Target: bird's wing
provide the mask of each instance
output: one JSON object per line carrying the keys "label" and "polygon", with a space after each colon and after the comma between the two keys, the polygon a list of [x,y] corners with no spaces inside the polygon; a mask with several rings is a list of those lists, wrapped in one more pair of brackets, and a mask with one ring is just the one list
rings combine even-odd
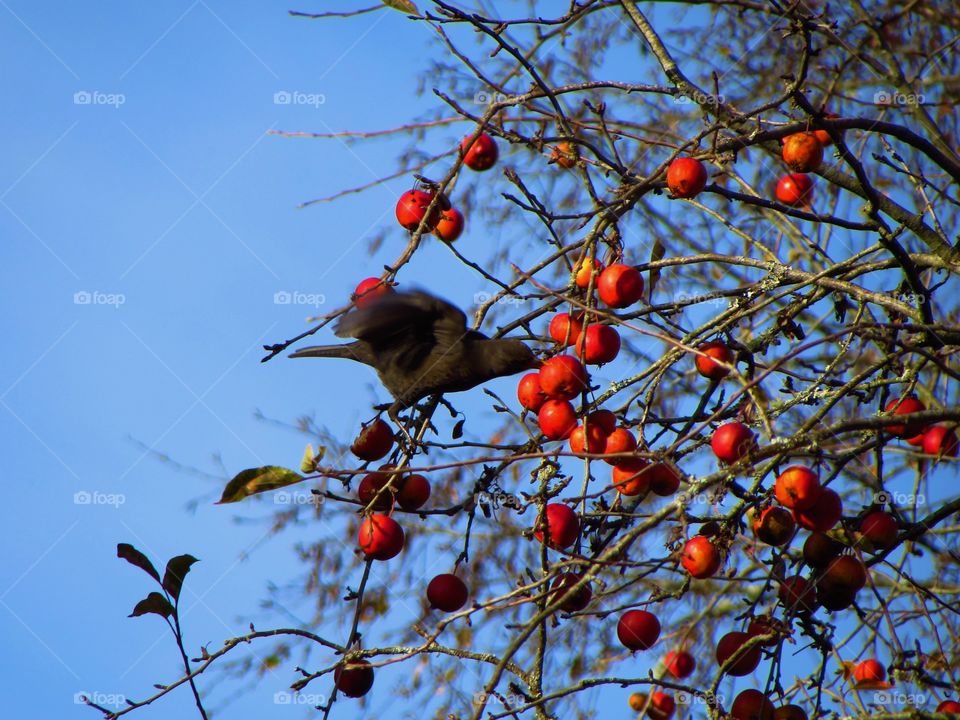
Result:
{"label": "bird's wing", "polygon": [[342,317],[334,329],[338,337],[352,337],[368,342],[376,353],[390,353],[396,366],[407,371],[415,371],[435,349],[453,348],[467,335],[466,318],[462,311],[448,302],[423,291],[412,291],[383,295],[367,306],[353,311]]}

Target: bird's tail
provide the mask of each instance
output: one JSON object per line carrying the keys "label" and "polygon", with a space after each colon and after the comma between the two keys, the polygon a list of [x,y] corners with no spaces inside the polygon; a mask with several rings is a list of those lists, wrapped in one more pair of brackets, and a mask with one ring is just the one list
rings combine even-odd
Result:
{"label": "bird's tail", "polygon": [[305,347],[289,355],[292,358],[312,357],[349,359],[369,365],[373,362],[372,354],[365,343],[358,341],[356,342],[336,345],[316,346]]}

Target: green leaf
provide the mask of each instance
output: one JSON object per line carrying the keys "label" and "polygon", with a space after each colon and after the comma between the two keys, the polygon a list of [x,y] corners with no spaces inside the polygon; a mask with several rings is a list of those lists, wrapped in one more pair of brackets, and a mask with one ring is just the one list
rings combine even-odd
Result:
{"label": "green leaf", "polygon": [[170,559],[167,564],[162,584],[164,588],[174,600],[178,600],[184,579],[191,567],[198,559],[188,554],[184,554]]}
{"label": "green leaf", "polygon": [[166,598],[158,592],[151,592],[146,598],[137,603],[133,611],[128,617],[136,617],[151,613],[159,615],[163,617],[168,617],[174,613],[174,609]]}
{"label": "green leaf", "polygon": [[159,583],[160,577],[158,572],[149,559],[141,552],[128,543],[119,543],[117,546],[117,556],[140,568],[149,574]]}
{"label": "green leaf", "polygon": [[381,0],[384,5],[390,8],[395,9],[408,14],[420,15],[418,8],[411,0]]}
{"label": "green leaf", "polygon": [[262,467],[244,470],[234,477],[226,486],[220,499],[217,504],[237,502],[251,495],[288,486],[299,482],[304,479],[301,475],[289,469],[277,466],[266,466]]}

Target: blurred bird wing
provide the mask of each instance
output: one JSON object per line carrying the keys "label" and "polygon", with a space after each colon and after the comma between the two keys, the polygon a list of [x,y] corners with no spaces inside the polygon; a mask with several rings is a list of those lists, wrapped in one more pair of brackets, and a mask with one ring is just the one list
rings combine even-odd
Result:
{"label": "blurred bird wing", "polygon": [[418,368],[436,348],[453,348],[467,336],[466,317],[460,309],[446,301],[423,291],[412,291],[381,296],[367,307],[355,310],[342,317],[335,327],[336,336],[357,338],[370,344],[375,353],[390,352],[396,365],[402,369],[412,371]]}

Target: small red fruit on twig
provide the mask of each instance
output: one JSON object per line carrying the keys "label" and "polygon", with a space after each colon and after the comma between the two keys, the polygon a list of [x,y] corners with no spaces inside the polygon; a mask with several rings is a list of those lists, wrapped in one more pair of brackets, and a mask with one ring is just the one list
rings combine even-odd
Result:
{"label": "small red fruit on twig", "polygon": [[719,550],[710,539],[702,535],[698,535],[691,538],[686,542],[682,552],[681,564],[692,577],[702,579],[713,576],[720,568],[722,560]]}
{"label": "small red fruit on twig", "polygon": [[382,561],[391,559],[403,550],[405,538],[401,526],[389,516],[381,514],[374,514],[362,519],[358,534],[358,545],[367,557]]}
{"label": "small red fruit on twig", "polygon": [[373,277],[365,279],[358,284],[351,296],[351,300],[355,302],[358,308],[368,307],[373,302],[380,297],[394,292],[393,287],[379,278]]}
{"label": "small red fruit on twig", "polygon": [[648,611],[640,610],[630,610],[623,614],[618,622],[617,631],[618,638],[625,647],[633,651],[650,649],[656,642],[662,628],[657,617]]}
{"label": "small red fruit on twig", "polygon": [[600,275],[597,282],[597,287],[600,298],[605,304],[613,308],[624,308],[636,302],[642,297],[644,286],[643,278],[635,268],[618,262],[606,268]]}
{"label": "small red fruit on twig", "polygon": [[539,372],[525,374],[518,383],[517,396],[522,407],[535,412],[539,410],[548,398],[540,387]]}
{"label": "small red fruit on twig", "polygon": [[793,173],[781,177],[776,185],[775,196],[779,202],[792,207],[809,206],[812,198],[813,181],[808,175],[800,173]]}
{"label": "small red fruit on twig", "polygon": [[370,461],[379,460],[388,454],[393,445],[394,437],[389,425],[379,418],[362,428],[361,432],[351,445],[351,452],[362,460]]}
{"label": "small red fruit on twig", "polygon": [[538,422],[541,431],[548,440],[562,440],[568,438],[577,425],[577,417],[573,405],[568,401],[550,399],[544,402],[538,412]]}
{"label": "small red fruit on twig", "polygon": [[729,464],[733,464],[745,457],[753,450],[756,444],[756,438],[745,424],[738,422],[731,422],[719,426],[714,432],[711,439],[711,448],[718,459]]}
{"label": "small red fruit on twig", "polygon": [[823,159],[823,146],[814,134],[804,132],[786,136],[783,140],[782,156],[784,161],[793,172],[800,173],[812,172],[818,169]]}
{"label": "small red fruit on twig", "polygon": [[735,358],[734,352],[721,341],[711,341],[697,347],[701,354],[695,355],[695,365],[699,374],[711,380],[721,380],[729,374],[730,370],[715,361],[719,361],[728,366],[733,365]]}
{"label": "small red fruit on twig", "polygon": [[438,221],[434,229],[434,233],[442,240],[449,243],[455,241],[461,235],[465,225],[464,216],[456,208],[451,208],[442,212]]}
{"label": "small red fruit on twig", "polygon": [[557,549],[564,549],[574,544],[580,532],[580,523],[579,518],[575,511],[565,504],[559,503],[551,503],[545,507],[545,522],[535,530],[534,534],[537,540],[544,542],[545,538],[544,529],[548,537],[547,546]]}
{"label": "small red fruit on twig", "polygon": [[743,676],[752,672],[758,665],[761,658],[760,644],[755,644],[741,654],[741,648],[752,638],[745,632],[733,631],[723,636],[718,643],[716,651],[717,664],[722,667],[728,660],[736,655],[737,657],[727,669],[726,673],[732,676]]}
{"label": "small red fruit on twig", "polygon": [[[412,232],[416,230],[427,215],[427,210],[434,198],[433,194],[419,190],[410,190],[401,195],[397,203],[395,212],[398,223],[403,227]],[[425,231],[429,232],[434,230],[441,217],[442,209],[438,201],[427,219],[425,225]]]}
{"label": "small red fruit on twig", "polygon": [[464,138],[461,144],[461,150],[464,154],[464,165],[475,171],[486,171],[493,167],[498,158],[498,148],[493,138],[486,133],[482,133],[470,144],[470,137]]}
{"label": "small red fruit on twig", "polygon": [[364,696],[372,688],[374,681],[374,672],[369,662],[363,659],[349,661],[345,666],[338,666],[334,671],[334,683],[338,690],[348,697],[357,698]]}
{"label": "small red fruit on twig", "polygon": [[427,597],[431,607],[446,612],[455,612],[461,609],[467,601],[468,589],[461,579],[452,574],[442,574],[434,577],[427,586]]}
{"label": "small red fruit on twig", "polygon": [[687,157],[680,157],[673,160],[668,168],[666,178],[667,186],[675,197],[688,199],[697,196],[704,188],[707,181],[707,173],[702,163],[695,159]]}

